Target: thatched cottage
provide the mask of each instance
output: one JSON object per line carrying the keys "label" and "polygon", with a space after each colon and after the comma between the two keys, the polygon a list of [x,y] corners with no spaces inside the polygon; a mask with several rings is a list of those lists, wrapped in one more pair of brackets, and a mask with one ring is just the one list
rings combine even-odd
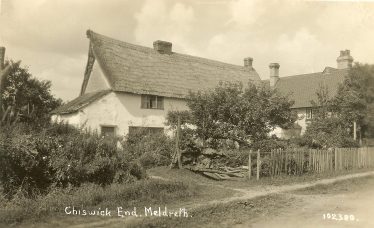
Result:
{"label": "thatched cottage", "polygon": [[253,58],[245,58],[242,66],[229,64],[212,60],[173,52],[171,43],[163,41],[155,41],[152,48],[132,44],[117,40],[88,30],[87,35],[89,42],[88,59],[79,97],[62,106],[52,113],[52,120],[63,121],[78,127],[96,130],[102,134],[123,135],[139,128],[146,128],[152,131],[164,131],[166,114],[172,110],[187,110],[185,98],[190,92],[217,87],[220,81],[242,82],[244,86],[250,81],[254,83],[260,83],[260,77],[252,65]]}
{"label": "thatched cottage", "polygon": [[316,99],[316,91],[322,85],[328,88],[330,96],[336,95],[339,83],[343,82],[353,61],[349,50],[341,51],[337,61],[337,68],[327,67],[321,72],[283,77],[278,76],[280,65],[276,63],[270,63],[270,79],[262,81],[252,65],[253,59],[249,57],[245,58],[242,66],[230,64],[208,59],[173,52],[172,43],[163,41],[155,41],[152,48],[132,44],[117,40],[88,30],[87,35],[89,42],[88,59],[82,84],[80,94],[77,98],[59,108],[52,113],[52,120],[63,121],[80,128],[95,130],[102,134],[124,135],[140,128],[145,128],[154,132],[161,132],[165,130],[165,116],[171,110],[187,110],[185,98],[189,93],[216,87],[222,81],[240,82],[246,85],[249,81],[253,83],[267,83],[271,88],[276,89],[284,95],[290,95],[290,99],[295,102],[292,108],[297,111],[299,119],[295,123],[294,128],[286,130],[277,127],[272,133],[282,138],[287,138],[298,135],[303,134],[308,124],[313,117],[313,109],[311,101]]}
{"label": "thatched cottage", "polygon": [[311,102],[312,100],[317,101],[316,91],[322,86],[328,89],[328,94],[331,98],[336,95],[340,83],[342,83],[348,74],[349,70],[352,66],[353,59],[349,50],[340,51],[340,55],[337,59],[337,68],[330,67],[326,67],[322,72],[298,75],[283,77],[279,77],[279,71],[280,65],[277,63],[273,63],[269,65],[270,71],[270,80],[265,80],[269,84],[271,88],[276,89],[284,95],[289,95],[290,99],[295,102],[292,107],[297,113],[299,117],[295,124],[293,129],[286,130],[279,128],[275,129],[272,133],[282,138],[287,138],[304,133],[308,124],[313,117],[313,106]]}

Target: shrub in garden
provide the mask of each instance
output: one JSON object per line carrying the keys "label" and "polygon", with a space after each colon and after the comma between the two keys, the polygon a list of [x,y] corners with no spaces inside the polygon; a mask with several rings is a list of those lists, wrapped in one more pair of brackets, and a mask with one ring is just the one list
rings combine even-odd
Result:
{"label": "shrub in garden", "polygon": [[50,187],[57,186],[65,187],[68,186],[78,186],[83,183],[88,182],[105,185],[115,182],[128,182],[145,177],[144,170],[131,164],[134,162],[126,152],[118,150],[114,139],[101,137],[96,134],[82,133],[75,129],[63,124],[55,124],[43,126],[37,126],[25,124],[17,124],[16,126],[8,127],[3,127],[0,132],[0,177],[4,192],[10,197],[16,193],[20,189],[30,196],[41,193],[45,193],[49,191]]}
{"label": "shrub in garden", "polygon": [[174,142],[169,137],[162,133],[152,134],[145,129],[136,131],[132,134],[127,135],[125,140],[122,145],[123,149],[130,160],[136,160],[140,162],[140,164],[146,168],[150,168],[152,167],[166,165],[170,164],[172,155],[174,150]]}
{"label": "shrub in garden", "polygon": [[254,142],[251,146],[251,149],[254,151],[260,150],[261,151],[265,151],[267,152],[276,149],[284,149],[288,147],[289,145],[289,143],[287,141],[279,139],[277,137],[273,137],[271,138],[265,139]]}
{"label": "shrub in garden", "polygon": [[[39,138],[36,138],[31,135],[31,130],[23,125],[19,125],[13,128],[3,126],[0,135],[0,164],[2,168],[0,170],[0,179],[5,193],[13,196],[19,187],[20,187],[30,194],[36,190],[41,191],[45,191],[52,182],[53,176],[53,171],[49,166],[46,158],[49,152],[40,148],[44,147],[40,143]],[[38,149],[42,149],[39,152]]]}

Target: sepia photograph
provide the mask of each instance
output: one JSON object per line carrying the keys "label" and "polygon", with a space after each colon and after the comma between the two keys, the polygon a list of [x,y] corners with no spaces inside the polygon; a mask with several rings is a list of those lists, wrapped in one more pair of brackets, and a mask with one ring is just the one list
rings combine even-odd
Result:
{"label": "sepia photograph", "polygon": [[49,228],[124,227],[129,228],[230,227],[241,228],[338,228],[343,227],[374,228],[374,0],[80,0],[0,0],[0,227]]}

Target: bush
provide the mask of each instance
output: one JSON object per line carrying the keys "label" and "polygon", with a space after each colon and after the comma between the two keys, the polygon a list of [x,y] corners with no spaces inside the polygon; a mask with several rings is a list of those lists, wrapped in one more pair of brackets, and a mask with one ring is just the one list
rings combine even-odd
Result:
{"label": "bush", "polygon": [[25,124],[19,124],[15,126],[2,128],[0,134],[0,164],[2,168],[0,171],[0,181],[3,185],[4,192],[10,197],[20,189],[29,197],[33,197],[41,193],[47,193],[51,187],[56,186],[64,187],[69,186],[78,186],[83,183],[88,182],[105,185],[115,182],[129,182],[145,177],[145,172],[139,167],[136,168],[131,159],[126,152],[118,150],[116,145],[115,139],[101,137],[97,134],[83,133],[64,124],[55,124],[44,126],[37,126]]}
{"label": "bush", "polygon": [[148,151],[146,152],[140,156],[139,161],[142,166],[147,169],[158,166],[165,166],[170,164],[171,160],[172,159],[168,156],[165,156],[157,153],[153,151]]}
{"label": "bush", "polygon": [[172,155],[174,150],[174,142],[169,137],[162,133],[156,134],[150,134],[146,129],[137,131],[133,134],[127,135],[125,140],[122,145],[123,149],[130,160],[136,160],[140,162],[140,164],[146,168],[148,168],[170,164]]}
{"label": "bush", "polygon": [[254,151],[260,150],[261,151],[270,151],[276,149],[284,149],[288,147],[289,145],[289,143],[287,141],[279,139],[275,137],[273,137],[271,138],[265,139],[254,142],[251,146],[251,149]]}
{"label": "bush", "polygon": [[311,148],[319,148],[342,147],[359,147],[358,142],[354,141],[352,135],[342,124],[340,119],[335,117],[320,119],[313,120],[306,130],[306,131],[302,138],[299,142],[301,146],[307,146]]}

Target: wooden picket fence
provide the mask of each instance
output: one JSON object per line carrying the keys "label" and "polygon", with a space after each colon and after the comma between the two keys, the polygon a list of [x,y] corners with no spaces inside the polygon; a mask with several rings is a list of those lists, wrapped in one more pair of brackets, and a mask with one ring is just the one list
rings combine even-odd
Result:
{"label": "wooden picket fence", "polygon": [[258,179],[261,173],[268,176],[275,176],[284,174],[293,175],[301,175],[305,173],[314,173],[335,172],[343,170],[350,170],[366,168],[374,168],[374,147],[363,147],[361,148],[335,148],[324,150],[308,149],[298,148],[283,150],[280,149],[267,152],[263,152],[257,151],[257,153],[250,153],[249,156],[256,155],[256,159],[249,159],[249,167],[252,167],[251,160],[256,161],[256,169],[254,170]]}

